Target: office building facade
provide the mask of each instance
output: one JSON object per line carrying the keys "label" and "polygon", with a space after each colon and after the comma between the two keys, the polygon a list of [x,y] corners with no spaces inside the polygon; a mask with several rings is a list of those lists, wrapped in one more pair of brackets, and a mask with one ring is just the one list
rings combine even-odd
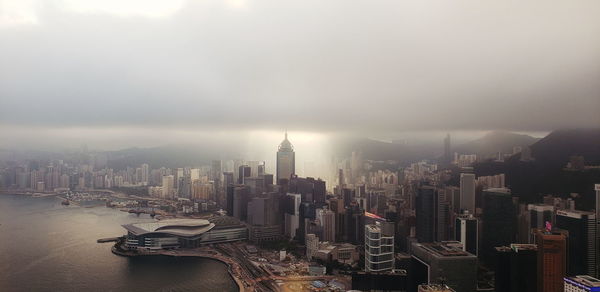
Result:
{"label": "office building facade", "polygon": [[[424,272],[424,279],[415,279],[415,284],[432,284],[439,283],[441,279],[445,284],[457,291],[477,291],[477,256],[463,251],[451,242],[443,243],[436,242],[434,243],[412,243],[411,252],[414,264],[412,268],[414,272],[421,270]],[[426,283],[418,283],[422,281]]]}
{"label": "office building facade", "polygon": [[535,236],[535,242],[538,247],[538,261],[537,268],[538,272],[537,279],[538,283],[537,286],[538,292],[559,292],[563,291],[563,279],[566,273],[566,239],[563,234],[538,230]]}
{"label": "office building facade", "polygon": [[595,213],[591,212],[578,211],[556,210],[556,227],[568,232],[567,242],[568,250],[568,256],[567,275],[571,276],[582,275],[588,275],[593,277],[597,277],[598,253],[597,223]]}
{"label": "office building facade", "polygon": [[455,223],[455,240],[461,243],[463,251],[466,251],[477,256],[478,256],[479,234],[479,228],[478,219],[471,214],[461,214],[456,218]]}
{"label": "office building facade", "polygon": [[322,236],[321,240],[329,242],[335,242],[335,213],[330,210],[326,209],[317,209],[316,214],[317,218],[319,222],[322,227]]}
{"label": "office building facade", "polygon": [[495,268],[495,292],[508,292],[537,291],[537,245],[533,244],[511,244],[509,247],[505,246],[495,248],[497,257]]}
{"label": "office building facade", "polygon": [[365,242],[364,240],[365,248],[365,272],[380,272],[391,271],[394,267],[394,223],[390,222],[376,221],[375,224],[369,224],[365,225]]}
{"label": "office building facade", "polygon": [[460,210],[467,210],[470,214],[475,214],[475,189],[476,185],[475,180],[475,174],[471,173],[460,173]]}
{"label": "office building facade", "polygon": [[495,257],[495,252],[494,248],[498,246],[507,246],[515,242],[516,226],[516,210],[510,190],[505,188],[491,188],[483,191],[483,209],[482,220],[483,227],[481,239],[481,248],[479,254],[484,264],[491,266]]}
{"label": "office building facade", "polygon": [[435,197],[437,193],[435,187],[429,186],[424,186],[419,188],[415,200],[416,224],[416,237],[419,242],[433,242],[435,239],[435,212],[436,208],[435,204],[436,200]]}

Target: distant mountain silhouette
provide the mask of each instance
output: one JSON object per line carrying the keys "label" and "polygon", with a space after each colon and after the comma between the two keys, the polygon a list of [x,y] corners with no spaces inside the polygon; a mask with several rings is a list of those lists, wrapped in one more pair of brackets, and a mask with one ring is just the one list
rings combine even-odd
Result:
{"label": "distant mountain silhouette", "polygon": [[[393,160],[400,161],[402,165],[426,159],[436,159],[442,154],[443,146],[441,139],[439,143],[431,142],[425,142],[414,144],[394,143],[364,138],[350,138],[346,139],[340,139],[333,144],[338,146],[336,154],[349,157],[353,151],[362,151],[363,158],[373,160],[382,161]],[[457,146],[453,146],[451,151],[463,154],[476,154],[480,157],[489,157],[495,155],[499,150],[503,153],[512,153],[515,146],[527,147],[540,139],[538,138],[509,132],[493,131],[480,138]]]}
{"label": "distant mountain silhouette", "polygon": [[493,131],[480,138],[455,147],[452,151],[464,154],[476,154],[480,157],[487,157],[495,155],[497,152],[508,153],[512,153],[515,146],[525,147],[533,144],[540,139],[526,135],[502,131]]}
{"label": "distant mountain silhouette", "polygon": [[123,169],[127,167],[138,166],[144,163],[149,164],[151,168],[167,167],[171,168],[196,165],[202,165],[209,164],[211,160],[223,157],[237,157],[233,153],[233,147],[229,147],[225,145],[215,145],[217,144],[208,142],[202,145],[175,145],[147,148],[129,148],[116,151],[110,151],[106,152],[108,159],[108,166],[117,169]]}
{"label": "distant mountain silhouette", "polygon": [[364,138],[347,138],[334,141],[335,149],[336,154],[343,157],[350,157],[352,152],[362,152],[362,157],[369,160],[382,161],[394,160],[399,162],[403,165],[422,160],[435,158],[441,150],[441,144],[423,144],[415,145],[394,143]]}
{"label": "distant mountain silhouette", "polygon": [[531,146],[532,155],[536,160],[546,164],[554,164],[563,166],[569,161],[569,157],[576,155],[583,156],[587,164],[600,164],[600,129],[571,129],[569,130],[557,130],[552,132],[542,139]]}
{"label": "distant mountain silhouette", "polygon": [[600,170],[594,169],[579,171],[565,170],[565,166],[572,155],[583,155],[586,165],[600,165],[600,129],[568,129],[554,131],[539,141],[530,146],[534,160],[526,162],[521,160],[518,154],[513,156],[504,163],[491,161],[486,161],[475,165],[475,171],[477,176],[505,173],[507,186],[526,203],[539,202],[544,194],[551,194],[566,197],[571,193],[580,193],[580,198],[576,200],[578,208],[584,210],[593,207],[594,199],[594,184],[600,183]]}

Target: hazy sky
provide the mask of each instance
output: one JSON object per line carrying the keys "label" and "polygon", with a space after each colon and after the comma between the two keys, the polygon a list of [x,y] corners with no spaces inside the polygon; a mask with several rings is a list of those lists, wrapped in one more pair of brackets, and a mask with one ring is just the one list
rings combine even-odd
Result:
{"label": "hazy sky", "polygon": [[408,131],[474,131],[500,129],[520,131],[548,131],[556,128],[600,126],[600,1],[305,1],[250,1],[48,0],[41,1],[0,0],[0,146],[22,143],[74,143],[87,140],[122,145],[174,143],[200,133],[236,133],[259,130],[280,133],[285,127],[297,132],[387,134]]}

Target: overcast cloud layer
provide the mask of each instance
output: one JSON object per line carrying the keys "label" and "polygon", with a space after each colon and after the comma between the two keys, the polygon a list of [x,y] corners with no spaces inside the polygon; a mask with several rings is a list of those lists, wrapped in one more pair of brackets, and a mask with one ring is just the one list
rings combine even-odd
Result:
{"label": "overcast cloud layer", "polygon": [[567,127],[600,126],[600,1],[299,1],[292,3],[285,1],[12,1],[1,0],[0,9],[0,127],[37,131],[46,128],[170,128],[231,130],[258,129],[280,130],[284,127],[301,131],[344,131],[348,132],[446,130],[494,130],[543,131]]}

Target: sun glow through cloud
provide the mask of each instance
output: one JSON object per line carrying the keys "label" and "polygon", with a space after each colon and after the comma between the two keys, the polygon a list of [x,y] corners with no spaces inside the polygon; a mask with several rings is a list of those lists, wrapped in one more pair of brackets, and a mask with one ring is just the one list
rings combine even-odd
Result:
{"label": "sun glow through cloud", "polygon": [[184,1],[182,0],[105,0],[101,1],[85,0],[68,0],[64,2],[65,6],[65,10],[72,12],[83,13],[104,13],[122,16],[135,16],[154,17],[158,18],[163,17],[167,17],[173,14],[182,8]]}
{"label": "sun glow through cloud", "polygon": [[36,11],[36,2],[32,0],[4,0],[0,2],[0,27],[19,25],[28,24],[36,24],[38,21],[35,11]]}
{"label": "sun glow through cloud", "polygon": [[[121,17],[139,17],[160,18],[169,17],[181,9],[186,2],[183,0],[105,0],[101,1],[87,0],[64,0],[57,2],[49,2],[30,0],[2,0],[0,3],[0,27],[5,27],[30,24],[39,24],[40,20],[39,14],[41,9],[47,8],[45,5],[62,12],[88,14],[104,14],[113,15]],[[229,5],[233,7],[243,6],[243,1],[230,1]]]}
{"label": "sun glow through cloud", "polygon": [[239,9],[242,8],[246,6],[246,0],[226,0],[227,5],[231,8]]}

